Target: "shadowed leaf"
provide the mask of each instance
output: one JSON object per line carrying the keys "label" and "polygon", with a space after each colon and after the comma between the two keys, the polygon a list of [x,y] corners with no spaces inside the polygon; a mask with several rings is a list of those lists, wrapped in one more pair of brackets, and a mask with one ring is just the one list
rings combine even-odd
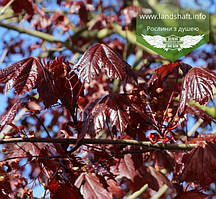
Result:
{"label": "shadowed leaf", "polygon": [[182,159],[182,171],[179,176],[180,181],[193,182],[198,184],[205,188],[208,188],[211,183],[216,183],[216,170],[215,172],[216,164],[216,148],[214,144],[210,143],[205,144],[205,142],[203,142],[203,146],[198,146],[188,153],[185,154]]}
{"label": "shadowed leaf", "polygon": [[85,199],[94,199],[99,198],[108,199],[112,199],[112,194],[107,191],[100,182],[97,176],[94,175],[90,173],[82,173],[77,179],[75,183],[75,186],[79,188],[81,193]]}
{"label": "shadowed leaf", "polygon": [[83,198],[78,189],[78,188],[73,185],[59,184],[54,178],[54,181],[53,179],[49,185],[49,189],[51,193],[50,196],[51,199],[57,199],[61,198],[68,199],[83,199]]}
{"label": "shadowed leaf", "polygon": [[169,154],[165,151],[153,151],[151,154],[151,159],[154,160],[156,170],[157,169],[164,169],[164,168],[168,170],[169,171],[173,171],[174,167],[174,161],[173,157],[169,156],[171,155]]}
{"label": "shadowed leaf", "polygon": [[[172,63],[165,65],[163,65],[155,70],[155,73],[153,74],[148,82],[149,87],[150,86],[154,84],[156,84],[156,87],[161,87],[161,85],[166,77],[171,74],[175,74],[177,79],[177,76],[179,76],[178,78],[179,78],[183,75],[184,76],[192,67],[190,65],[180,62],[174,62],[176,63]],[[182,73],[181,76],[180,75],[180,73]]]}
{"label": "shadowed leaf", "polygon": [[212,121],[216,123],[216,119],[215,119],[208,114],[204,111],[198,107],[194,105],[187,105],[187,107],[185,111],[187,112],[185,113],[188,113],[202,119],[209,124],[211,124]]}
{"label": "shadowed leaf", "polygon": [[[51,71],[55,87],[52,96],[56,96],[56,98],[61,100],[64,105],[68,108],[74,106],[80,94],[82,95],[83,94],[83,90],[81,87],[81,83],[76,74],[73,71],[72,72],[68,63],[63,61],[62,57],[59,58],[57,58],[51,62],[48,62],[46,66],[45,67],[49,69]],[[52,84],[50,84],[50,88],[52,88]],[[50,81],[51,77],[47,80]],[[55,101],[54,99],[53,97],[53,101]]]}
{"label": "shadowed leaf", "polygon": [[109,120],[112,126],[116,126],[116,127],[120,132],[124,131],[128,123],[130,117],[127,111],[128,108],[129,110],[129,107],[132,107],[126,95],[122,94],[111,94],[106,96],[97,102],[93,107],[90,114],[88,116],[84,123],[84,126],[81,134],[83,135],[88,134],[92,136],[93,136],[98,132],[104,129],[106,121],[108,121]]}
{"label": "shadowed leaf", "polygon": [[137,173],[136,172],[133,160],[132,161],[131,156],[132,155],[129,154],[125,155],[123,159],[121,159],[119,167],[120,176],[122,177],[126,177],[131,180],[134,181],[134,177],[135,177]]}

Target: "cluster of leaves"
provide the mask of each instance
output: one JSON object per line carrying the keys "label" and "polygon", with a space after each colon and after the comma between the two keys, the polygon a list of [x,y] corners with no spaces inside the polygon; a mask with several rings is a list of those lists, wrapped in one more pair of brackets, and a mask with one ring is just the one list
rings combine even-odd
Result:
{"label": "cluster of leaves", "polygon": [[[44,192],[44,198],[49,197],[53,199],[64,198],[80,198],[95,199],[99,198],[118,199],[126,197],[148,185],[148,189],[139,194],[138,198],[150,198],[156,194],[161,193],[160,198],[206,198],[216,195],[215,162],[215,136],[196,132],[192,137],[187,135],[187,124],[188,113],[196,119],[202,118],[203,122],[201,126],[204,130],[216,120],[193,102],[205,105],[213,98],[213,86],[216,86],[216,74],[211,71],[215,69],[215,51],[210,52],[203,51],[200,55],[193,53],[187,55],[195,61],[201,57],[207,61],[208,67],[192,67],[182,62],[178,62],[154,67],[157,62],[163,63],[167,61],[156,55],[152,55],[142,51],[136,45],[132,45],[135,38],[130,39],[134,29],[134,20],[138,12],[142,10],[131,1],[114,1],[113,6],[111,1],[70,1],[57,0],[59,10],[50,10],[45,8],[46,1],[18,0],[1,0],[0,4],[6,7],[10,4],[15,15],[4,18],[6,22],[27,23],[43,40],[36,40],[29,43],[27,39],[14,38],[4,41],[7,62],[15,53],[27,58],[12,64],[0,71],[0,93],[6,93],[11,89],[16,93],[14,97],[8,99],[8,107],[0,118],[0,137],[14,142],[1,147],[3,158],[0,164],[0,198],[6,199],[13,198],[33,198],[35,188],[38,184]],[[175,144],[173,151],[159,150],[142,146],[108,145],[102,145],[104,140],[116,140],[143,141],[153,146],[157,143]],[[54,140],[72,138],[77,139],[77,144],[56,144]],[[140,57],[140,51],[143,55],[131,66],[121,58],[131,56]],[[60,38],[66,38],[63,42],[59,40],[55,41],[43,36],[40,32],[52,35],[60,34]],[[80,141],[89,137],[101,143],[92,145],[87,143],[80,147]],[[39,57],[47,57],[50,61],[46,62],[31,56],[35,49],[40,51]],[[179,144],[187,144],[195,146],[189,153],[186,146],[184,151],[178,152]],[[83,54],[75,65],[68,61],[78,52]],[[35,138],[50,138],[54,143],[43,143],[33,142]],[[16,143],[17,138],[25,139],[29,138],[29,142],[24,144]],[[116,36],[123,36],[126,29],[128,43]],[[19,115],[19,121],[14,123],[15,115]],[[79,19],[74,24],[72,17]],[[51,46],[46,44],[52,40]],[[85,46],[91,46],[87,51]]]}
{"label": "cluster of leaves", "polygon": [[[4,92],[14,88],[15,94],[20,97],[14,102],[12,107],[4,113],[1,119],[1,129],[10,124],[13,128],[6,138],[37,136],[36,131],[31,130],[27,132],[24,123],[20,126],[16,126],[12,122],[19,109],[25,106],[32,117],[36,117],[41,125],[43,121],[37,115],[43,114],[42,107],[47,108],[51,107],[54,116],[51,126],[61,123],[58,133],[54,135],[52,139],[76,137],[80,140],[87,136],[92,138],[121,139],[137,139],[141,141],[150,141],[154,143],[160,141],[174,143],[184,135],[178,133],[178,128],[185,121],[187,113],[200,117],[207,123],[216,122],[213,118],[197,107],[189,105],[189,101],[193,100],[201,104],[206,104],[213,96],[213,85],[216,86],[216,74],[202,67],[192,67],[181,62],[164,65],[154,70],[149,79],[149,71],[134,72],[124,60],[107,45],[98,43],[87,50],[79,60],[77,64],[71,68],[69,63],[60,58],[42,64],[38,58],[30,57],[13,64],[4,69],[0,70],[0,83],[5,84]],[[170,153],[163,151],[149,151],[144,147],[105,146],[101,147],[88,145],[80,150],[82,159],[73,153],[74,149],[68,144],[61,145],[57,144],[39,144],[9,145],[4,149],[6,160],[2,164],[4,178],[1,183],[2,197],[19,193],[23,197],[31,197],[32,192],[28,189],[28,179],[22,177],[23,167],[19,163],[22,158],[27,158],[27,163],[32,165],[31,179],[42,181],[51,194],[51,198],[57,198],[64,193],[66,198],[122,198],[130,191],[134,192],[140,189],[143,185],[148,184],[149,190],[142,195],[143,198],[148,197],[158,191],[165,183],[169,188],[165,195],[177,196],[181,198],[183,187],[176,187],[165,174],[158,171],[165,168],[168,173],[173,172],[174,176],[172,181],[194,183],[198,186],[191,194],[204,195],[198,192],[198,187],[207,188],[216,179],[209,173],[214,173],[215,161],[214,155],[215,151],[215,138],[208,138],[198,140],[199,145],[189,153]],[[117,79],[121,80],[118,88],[113,93],[110,84]],[[64,113],[64,120],[60,122],[57,118]],[[18,172],[14,174],[17,178],[6,174],[15,172],[15,167]],[[96,82],[97,86],[89,87],[92,83]],[[37,89],[39,96],[34,93],[33,89]],[[9,186],[9,190],[7,194],[5,188]],[[200,175],[208,170],[208,174]],[[202,168],[197,167],[198,161]],[[149,161],[150,166],[144,166]],[[15,161],[9,158],[16,157]],[[54,105],[58,107],[54,111]],[[150,129],[154,133],[148,133]]]}

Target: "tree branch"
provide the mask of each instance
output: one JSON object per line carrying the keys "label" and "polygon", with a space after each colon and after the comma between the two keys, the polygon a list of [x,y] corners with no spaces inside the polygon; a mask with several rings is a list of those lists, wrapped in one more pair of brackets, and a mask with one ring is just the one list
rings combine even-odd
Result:
{"label": "tree branch", "polygon": [[0,26],[5,28],[17,31],[21,33],[23,33],[31,35],[47,41],[52,42],[57,42],[62,43],[62,41],[61,41],[57,38],[56,38],[53,36],[49,34],[34,30],[28,29],[22,28],[24,27],[17,26],[13,24],[13,25],[1,22],[0,21]]}
{"label": "tree branch", "polygon": [[84,51],[80,48],[77,47],[73,45],[73,46],[71,45],[67,42],[62,41],[55,37],[47,33],[41,32],[36,30],[26,29],[22,27],[14,25],[8,24],[9,23],[0,22],[0,26],[8,29],[17,31],[18,32],[30,35],[41,39],[46,41],[56,43],[60,43],[67,48],[73,51],[81,53],[84,53]]}
{"label": "tree branch", "polygon": [[[78,142],[82,145],[89,144],[95,144],[104,145],[108,144],[115,145],[128,145],[141,146],[145,147],[149,149],[160,150],[181,150],[185,151],[186,150],[190,150],[197,146],[196,144],[170,144],[156,143],[154,144],[148,141],[127,140],[118,140],[100,139],[84,139]],[[51,143],[70,144],[77,144],[77,139],[72,138],[66,139],[44,138],[12,138],[8,139],[4,139],[0,140],[0,144],[17,143],[25,142],[38,143]]]}

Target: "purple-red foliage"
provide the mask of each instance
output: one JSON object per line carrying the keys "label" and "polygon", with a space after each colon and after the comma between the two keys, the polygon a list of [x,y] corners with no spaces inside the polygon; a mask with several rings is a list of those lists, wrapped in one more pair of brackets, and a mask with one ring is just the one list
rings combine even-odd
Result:
{"label": "purple-red foliage", "polygon": [[[203,119],[202,128],[206,129],[216,119],[195,105],[191,105],[191,100],[205,106],[213,97],[213,86],[216,86],[215,57],[210,53],[202,52],[202,56],[206,60],[208,67],[192,67],[179,61],[153,68],[151,64],[163,59],[156,55],[152,55],[145,52],[135,62],[133,68],[123,58],[127,58],[131,55],[139,55],[141,49],[118,38],[115,24],[124,26],[122,30],[133,31],[133,22],[138,13],[146,10],[133,5],[133,1],[116,1],[116,5],[107,5],[102,1],[69,1],[57,0],[58,5],[65,7],[64,11],[43,9],[43,1],[38,2],[31,0],[2,0],[1,5],[5,6],[11,2],[11,7],[17,18],[26,20],[34,30],[41,31],[48,34],[60,34],[64,35],[59,42],[53,43],[48,47],[42,39],[28,45],[28,41],[18,37],[12,41],[4,41],[6,60],[15,54],[19,54],[23,57],[30,56],[14,63],[0,71],[0,94],[6,93],[10,90],[14,91],[14,96],[8,99],[8,106],[0,118],[0,136],[5,139],[47,137],[54,139],[76,138],[78,143],[84,138],[96,139],[101,142],[105,139],[140,141],[150,146],[154,143],[158,148],[143,146],[86,144],[82,146],[66,143],[62,144],[52,143],[12,143],[2,145],[1,150],[3,159],[0,163],[0,198],[6,199],[13,198],[33,198],[32,190],[39,183],[45,190],[49,190],[50,198],[83,199],[121,199],[141,189],[144,185],[148,184],[148,189],[138,197],[148,199],[155,195],[165,184],[168,188],[160,198],[173,198],[180,199],[195,198],[202,199],[216,195],[214,188],[216,181],[215,173],[216,161],[215,135],[201,134],[198,129],[193,136],[188,137],[186,123],[188,114],[196,120]],[[33,51],[40,49],[40,57],[47,55],[48,61],[31,56]],[[76,63],[72,57],[78,55],[70,49],[78,49],[83,53]],[[163,143],[173,147],[170,151],[164,149]],[[105,38],[101,37],[104,29],[109,34]],[[14,121],[15,115],[21,114],[18,122]],[[78,19],[75,25],[70,20],[74,17]],[[198,60],[194,54],[190,54],[193,60]],[[27,166],[32,168],[26,175]],[[96,18],[92,21],[93,14],[97,14]],[[180,152],[174,148],[182,147]],[[71,34],[72,30],[77,33]],[[195,147],[189,151],[191,146]]]}

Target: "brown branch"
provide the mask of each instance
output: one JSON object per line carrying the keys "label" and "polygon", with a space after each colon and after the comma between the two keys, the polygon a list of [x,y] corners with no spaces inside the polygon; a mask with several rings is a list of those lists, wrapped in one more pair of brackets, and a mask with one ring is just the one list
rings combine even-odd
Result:
{"label": "brown branch", "polygon": [[[127,140],[119,140],[101,139],[84,139],[79,142],[80,145],[91,144],[105,145],[109,144],[114,145],[126,145],[141,146],[145,147],[149,149],[160,150],[181,150],[185,151],[186,150],[190,150],[197,146],[196,144],[170,144],[156,143],[154,144],[148,141]],[[45,138],[44,138],[12,138],[8,139],[4,139],[0,140],[0,144],[17,143],[23,142],[40,143],[50,143],[69,144],[77,144],[77,139],[72,138],[66,139]]]}

